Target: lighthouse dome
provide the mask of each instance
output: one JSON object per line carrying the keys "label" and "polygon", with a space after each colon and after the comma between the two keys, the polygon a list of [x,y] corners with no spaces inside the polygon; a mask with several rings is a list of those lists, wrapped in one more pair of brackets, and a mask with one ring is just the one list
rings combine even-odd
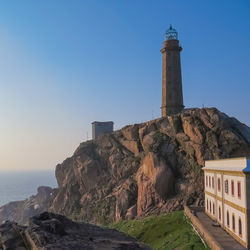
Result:
{"label": "lighthouse dome", "polygon": [[178,40],[178,31],[177,33],[176,29],[173,28],[171,24],[170,27],[165,33],[165,37],[164,35],[165,39],[165,41],[168,40]]}

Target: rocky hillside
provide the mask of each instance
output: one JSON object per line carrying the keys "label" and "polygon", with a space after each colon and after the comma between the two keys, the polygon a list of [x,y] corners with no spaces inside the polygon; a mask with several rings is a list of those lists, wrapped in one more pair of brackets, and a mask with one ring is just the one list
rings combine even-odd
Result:
{"label": "rocky hillside", "polygon": [[[235,119],[228,116],[214,108],[184,110],[182,113],[150,121],[145,123],[128,126],[113,133],[101,136],[94,140],[82,143],[76,150],[74,154],[56,167],[56,176],[59,188],[52,193],[50,201],[46,203],[50,211],[62,214],[79,221],[86,221],[99,224],[104,224],[119,220],[145,216],[151,213],[163,213],[181,209],[184,203],[195,203],[199,205],[203,205],[203,177],[201,169],[205,160],[241,156],[250,156],[250,128]],[[0,218],[4,218],[3,212],[0,208]]]}
{"label": "rocky hillside", "polygon": [[0,226],[0,249],[7,249],[11,250],[15,249],[22,250],[48,250],[55,249],[66,250],[70,249],[75,250],[86,249],[90,250],[101,249],[134,250],[150,250],[150,248],[140,243],[138,243],[133,238],[126,235],[115,230],[99,228],[99,227],[85,223],[75,223],[63,216],[46,212],[30,219],[28,226],[21,226],[13,222],[6,222]]}
{"label": "rocky hillside", "polygon": [[201,169],[204,164],[204,160],[250,155],[250,128],[214,108],[184,110],[179,114],[162,118],[144,123],[127,126],[122,129],[111,134],[101,136],[97,139],[80,144],[73,156],[67,159],[56,167],[56,176],[59,188],[50,208],[52,211],[66,215],[78,220],[87,221],[103,224],[116,220],[129,219],[139,216],[144,216],[150,213],[161,213],[181,209],[185,202],[191,203],[195,202],[199,205],[203,204],[203,177]]}

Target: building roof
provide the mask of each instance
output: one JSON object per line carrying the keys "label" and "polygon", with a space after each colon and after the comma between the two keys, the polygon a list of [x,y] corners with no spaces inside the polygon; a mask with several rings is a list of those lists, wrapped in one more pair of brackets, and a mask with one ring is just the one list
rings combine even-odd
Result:
{"label": "building roof", "polygon": [[91,123],[94,124],[107,124],[109,123],[112,124],[110,123],[114,124],[114,122],[112,121],[106,121],[102,122],[98,121],[94,121],[94,122]]}
{"label": "building roof", "polygon": [[232,158],[217,160],[213,160],[205,161],[205,167],[203,167],[203,170],[216,170],[233,171],[246,172],[250,172],[250,158],[242,157],[240,158]]}

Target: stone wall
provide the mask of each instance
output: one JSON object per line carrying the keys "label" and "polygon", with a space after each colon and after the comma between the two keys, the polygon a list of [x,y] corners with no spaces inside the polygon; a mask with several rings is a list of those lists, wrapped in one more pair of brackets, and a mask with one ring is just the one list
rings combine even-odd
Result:
{"label": "stone wall", "polygon": [[[206,242],[209,247],[213,250],[222,250],[224,249],[219,243],[204,227],[200,222],[196,216],[194,216],[190,209],[186,206],[184,206],[184,211],[187,216],[188,216],[191,221],[191,222],[193,225],[197,230],[202,237]],[[203,208],[197,208],[199,207],[195,208],[195,211],[203,211]]]}

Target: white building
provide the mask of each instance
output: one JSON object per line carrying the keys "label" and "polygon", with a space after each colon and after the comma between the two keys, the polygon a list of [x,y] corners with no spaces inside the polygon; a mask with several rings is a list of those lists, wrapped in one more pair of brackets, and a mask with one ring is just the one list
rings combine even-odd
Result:
{"label": "white building", "polygon": [[246,158],[236,158],[232,159],[205,161],[204,173],[205,199],[205,210],[206,214],[216,221],[233,237],[245,247],[250,249],[250,172],[250,159]]}

